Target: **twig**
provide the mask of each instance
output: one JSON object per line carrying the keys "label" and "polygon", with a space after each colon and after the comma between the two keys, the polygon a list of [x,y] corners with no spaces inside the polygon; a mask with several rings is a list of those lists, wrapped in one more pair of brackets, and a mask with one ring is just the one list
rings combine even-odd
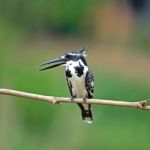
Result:
{"label": "twig", "polygon": [[[0,94],[14,96],[26,98],[31,99],[35,99],[33,100],[48,102],[53,104],[64,103],[83,103],[83,102],[81,98],[77,98],[72,101],[71,102],[70,98],[61,97],[49,96],[42,95],[30,93],[24,92],[8,89],[1,89],[0,87]],[[123,107],[138,108],[144,110],[150,110],[150,105],[149,107],[148,102],[147,100],[134,102],[121,101],[111,100],[95,99],[88,99],[87,98],[86,103],[90,104],[101,105],[118,106]]]}

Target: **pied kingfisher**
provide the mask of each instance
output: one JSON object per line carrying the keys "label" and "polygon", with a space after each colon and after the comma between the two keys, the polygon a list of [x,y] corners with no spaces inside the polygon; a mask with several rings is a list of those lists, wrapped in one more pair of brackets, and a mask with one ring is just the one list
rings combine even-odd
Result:
{"label": "pied kingfisher", "polygon": [[86,51],[87,50],[83,49],[79,51],[77,51],[69,52],[62,55],[61,56],[50,61],[48,61],[40,65],[40,71],[52,68],[59,66],[65,66],[66,68],[66,72],[65,70],[67,83],[70,91],[71,96],[71,100],[73,100],[75,98],[83,98],[83,103],[79,103],[78,104],[78,105],[81,110],[82,120],[88,123],[92,123],[93,120],[92,115],[91,108],[91,104],[86,104],[84,103],[86,100],[87,99],[93,98],[94,88],[94,77],[92,73],[89,69],[85,57],[86,59]]}

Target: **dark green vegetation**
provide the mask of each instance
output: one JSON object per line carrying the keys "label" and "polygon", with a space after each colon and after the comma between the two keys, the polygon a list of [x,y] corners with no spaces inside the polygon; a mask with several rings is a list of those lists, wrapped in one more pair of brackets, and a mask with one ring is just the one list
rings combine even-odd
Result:
{"label": "dark green vegetation", "polygon": [[89,19],[91,11],[98,1],[96,0],[60,0],[62,1],[54,0],[37,0],[39,1],[34,0],[30,1],[31,0],[23,0],[15,1],[8,0],[4,1],[0,1],[0,18],[6,19],[15,24],[20,25],[27,29],[31,32],[38,31],[50,31],[56,33],[60,33],[64,34],[69,33],[75,34],[80,32],[84,29],[85,17]]}

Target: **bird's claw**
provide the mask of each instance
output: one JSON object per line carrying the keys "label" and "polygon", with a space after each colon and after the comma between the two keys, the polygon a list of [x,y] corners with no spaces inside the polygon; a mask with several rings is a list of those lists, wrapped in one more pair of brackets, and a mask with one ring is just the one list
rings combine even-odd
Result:
{"label": "bird's claw", "polygon": [[88,98],[84,97],[82,101],[84,103],[86,103],[86,99]]}
{"label": "bird's claw", "polygon": [[71,101],[73,101],[76,97],[75,96],[71,96]]}

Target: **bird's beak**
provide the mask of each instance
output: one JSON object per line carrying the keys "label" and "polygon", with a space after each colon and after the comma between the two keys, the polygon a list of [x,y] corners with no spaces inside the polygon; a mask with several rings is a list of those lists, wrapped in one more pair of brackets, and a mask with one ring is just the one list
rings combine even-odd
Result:
{"label": "bird's beak", "polygon": [[65,64],[66,60],[65,59],[60,57],[61,58],[56,58],[52,60],[45,62],[38,66],[39,70],[40,71],[45,70],[59,66]]}

